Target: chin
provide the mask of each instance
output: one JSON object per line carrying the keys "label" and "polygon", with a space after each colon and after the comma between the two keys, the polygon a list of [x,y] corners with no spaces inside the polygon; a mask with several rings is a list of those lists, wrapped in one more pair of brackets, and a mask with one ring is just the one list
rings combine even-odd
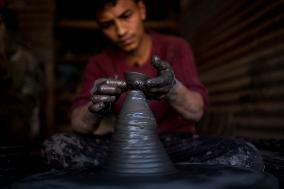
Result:
{"label": "chin", "polygon": [[135,52],[137,50],[137,46],[133,45],[125,47],[121,47],[122,51],[129,53]]}

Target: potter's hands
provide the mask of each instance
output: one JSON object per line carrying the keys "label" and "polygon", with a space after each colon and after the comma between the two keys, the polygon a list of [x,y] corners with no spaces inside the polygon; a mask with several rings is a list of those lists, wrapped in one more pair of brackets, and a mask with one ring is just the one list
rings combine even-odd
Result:
{"label": "potter's hands", "polygon": [[161,99],[166,98],[172,89],[173,89],[177,82],[176,81],[174,73],[169,63],[160,59],[159,57],[155,56],[152,58],[152,62],[151,62],[155,69],[159,72],[159,76],[154,78],[148,79],[145,84],[145,86],[146,90],[144,90],[147,97],[147,98],[152,99]]}
{"label": "potter's hands", "polygon": [[91,91],[92,99],[92,103],[89,107],[89,111],[93,113],[97,113],[99,115],[103,115],[109,112],[111,108],[111,103],[117,100],[121,93],[125,90],[127,85],[125,81],[119,80],[116,78],[101,78],[96,80],[93,87]]}

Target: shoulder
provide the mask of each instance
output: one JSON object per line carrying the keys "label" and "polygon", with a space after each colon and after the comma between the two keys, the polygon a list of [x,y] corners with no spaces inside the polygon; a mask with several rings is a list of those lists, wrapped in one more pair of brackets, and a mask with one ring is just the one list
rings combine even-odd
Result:
{"label": "shoulder", "polygon": [[97,53],[90,56],[89,61],[89,63],[98,64],[96,63],[102,62],[107,60],[108,58],[107,50],[103,50],[103,51]]}
{"label": "shoulder", "polygon": [[152,32],[151,35],[155,44],[155,45],[163,47],[163,48],[168,47],[178,47],[187,46],[189,45],[187,41],[181,37],[172,35],[158,33],[156,32]]}
{"label": "shoulder", "polygon": [[154,34],[151,34],[153,38],[153,52],[161,58],[168,61],[173,63],[178,62],[182,59],[184,59],[188,57],[188,56],[192,56],[192,52],[190,46],[186,40],[180,37],[176,36],[162,34],[156,33],[152,33]]}
{"label": "shoulder", "polygon": [[107,49],[106,49],[102,50],[102,51],[92,55],[90,57],[87,64],[87,68],[95,67],[99,67],[110,63],[111,62],[110,57],[110,56]]}

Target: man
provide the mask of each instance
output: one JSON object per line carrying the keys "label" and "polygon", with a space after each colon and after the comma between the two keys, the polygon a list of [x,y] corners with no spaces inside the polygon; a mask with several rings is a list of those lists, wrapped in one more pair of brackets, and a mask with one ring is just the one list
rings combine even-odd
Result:
{"label": "man", "polygon": [[[92,57],[84,73],[81,93],[73,105],[71,119],[73,130],[80,135],[69,134],[56,136],[45,142],[43,152],[49,163],[55,162],[64,167],[95,165],[101,165],[105,160],[110,141],[110,136],[91,136],[95,132],[102,118],[107,114],[112,111],[118,114],[124,100],[126,85],[123,74],[126,71],[134,71],[143,73],[151,77],[143,85],[144,92],[149,101],[149,105],[155,116],[160,137],[173,161],[178,162],[189,162],[220,163],[262,169],[262,161],[253,147],[241,141],[234,141],[221,139],[201,138],[195,136],[194,123],[202,117],[207,105],[207,92],[199,80],[196,70],[192,53],[187,43],[182,39],[175,37],[145,31],[143,23],[146,17],[146,9],[142,0],[101,0],[96,2],[96,19],[103,34],[112,42],[113,46]],[[54,144],[58,144],[55,149]]]}
{"label": "man", "polygon": [[22,40],[18,32],[18,21],[15,13],[3,4],[0,8],[0,87],[1,85],[0,94],[0,120],[1,124],[0,131],[0,143],[11,144],[23,144],[39,136],[39,112],[41,85],[42,87],[41,78],[41,74],[42,70],[40,68],[39,62],[32,52],[32,49],[27,46],[25,41]]}

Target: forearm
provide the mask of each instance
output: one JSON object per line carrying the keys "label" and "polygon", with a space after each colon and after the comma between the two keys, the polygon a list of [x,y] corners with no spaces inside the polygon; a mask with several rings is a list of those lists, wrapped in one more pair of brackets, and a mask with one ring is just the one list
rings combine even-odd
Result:
{"label": "forearm", "polygon": [[100,122],[102,118],[101,116],[94,114],[96,113],[91,113],[88,109],[88,108],[91,104],[91,102],[89,102],[89,103],[83,106],[78,107],[75,109],[73,111],[71,115],[71,125],[73,130],[81,134],[90,134],[94,132],[97,129]]}
{"label": "forearm", "polygon": [[187,119],[195,121],[199,121],[203,115],[203,111],[204,103],[201,95],[197,92],[190,90],[181,83],[177,81],[177,83],[167,96],[168,101],[174,109],[178,111],[185,119]]}

